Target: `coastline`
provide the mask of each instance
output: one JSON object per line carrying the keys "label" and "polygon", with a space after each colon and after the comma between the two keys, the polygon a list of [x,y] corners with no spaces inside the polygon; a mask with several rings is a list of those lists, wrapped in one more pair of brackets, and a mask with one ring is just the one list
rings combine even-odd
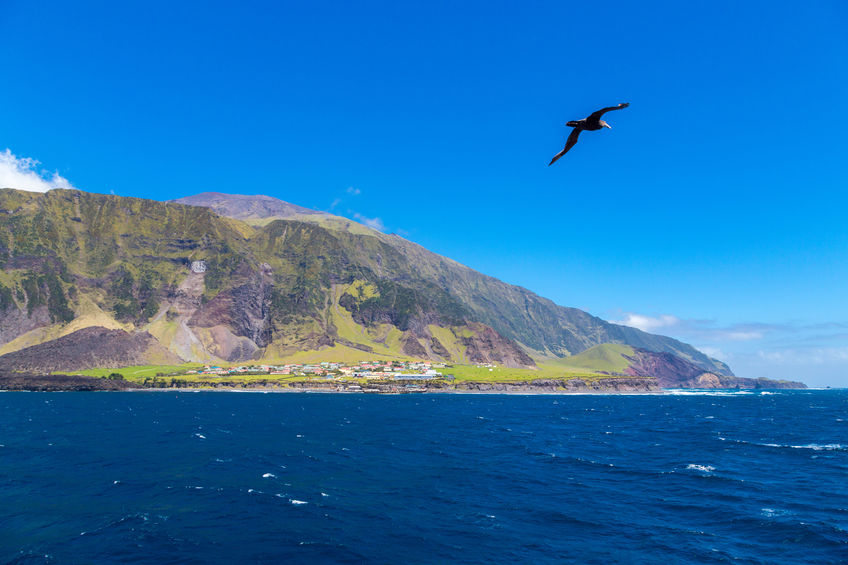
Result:
{"label": "coastline", "polygon": [[463,381],[449,384],[443,381],[426,382],[410,386],[401,386],[396,383],[370,383],[363,385],[348,383],[320,382],[296,382],[283,385],[271,385],[267,382],[246,383],[222,382],[211,381],[200,386],[188,386],[186,382],[172,381],[171,387],[144,387],[127,380],[69,375],[38,375],[22,374],[0,375],[0,390],[41,392],[64,391],[214,391],[306,393],[377,394],[564,394],[587,393],[643,393],[661,390],[654,379],[636,378],[611,378],[585,382],[579,379],[563,380],[543,379],[525,382],[506,382],[496,383]]}
{"label": "coastline", "polygon": [[462,382],[449,385],[443,382],[423,384],[414,388],[405,388],[371,385],[372,388],[356,388],[333,383],[310,386],[305,382],[292,383],[282,386],[270,386],[266,383],[253,383],[236,386],[231,383],[217,383],[213,386],[188,386],[150,387],[138,386],[130,381],[72,375],[0,375],[0,392],[188,392],[192,393],[203,392],[333,394],[400,395],[438,394],[445,395],[541,395],[550,396],[573,395],[680,395],[703,394],[755,394],[763,391],[784,389],[748,388],[672,389],[661,388],[654,379],[640,378],[610,378],[586,383],[578,379],[566,380],[542,380],[514,383]]}

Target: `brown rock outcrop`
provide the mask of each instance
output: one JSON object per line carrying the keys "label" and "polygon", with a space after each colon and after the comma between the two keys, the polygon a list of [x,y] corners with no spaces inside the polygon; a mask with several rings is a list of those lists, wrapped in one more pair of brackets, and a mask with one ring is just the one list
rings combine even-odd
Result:
{"label": "brown rock outcrop", "polygon": [[732,389],[769,388],[807,388],[803,383],[792,381],[781,381],[763,378],[755,379],[721,375],[705,371],[692,363],[672,354],[652,352],[636,348],[634,356],[624,356],[631,362],[631,366],[625,371],[627,375],[654,377],[662,388]]}
{"label": "brown rock outcrop", "polygon": [[473,363],[496,363],[505,367],[518,368],[526,368],[535,367],[535,362],[514,342],[502,336],[492,328],[480,323],[473,323],[468,325],[474,332],[473,336],[460,338],[460,342],[466,346],[466,358]]}
{"label": "brown rock outcrop", "polygon": [[101,327],[88,327],[54,340],[0,356],[0,371],[7,373],[14,372],[45,374],[52,372],[152,364],[180,364],[182,360],[162,346],[147,332],[128,333],[122,330],[112,330]]}

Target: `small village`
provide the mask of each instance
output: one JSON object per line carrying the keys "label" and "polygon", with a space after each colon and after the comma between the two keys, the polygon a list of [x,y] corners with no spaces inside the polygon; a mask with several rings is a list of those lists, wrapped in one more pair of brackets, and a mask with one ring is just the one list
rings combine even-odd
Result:
{"label": "small village", "polygon": [[275,365],[265,364],[224,367],[207,365],[202,369],[187,372],[187,374],[212,375],[225,376],[258,374],[304,376],[313,376],[329,378],[394,378],[404,380],[412,380],[429,379],[444,376],[435,369],[443,369],[446,365],[442,363],[396,361],[392,362],[380,361],[365,361],[352,365],[334,362],[322,362],[314,364],[293,364]]}
{"label": "small village", "polygon": [[207,365],[200,369],[185,373],[222,378],[238,376],[259,375],[299,377],[309,382],[309,388],[329,389],[338,391],[359,392],[424,392],[427,383],[435,381],[453,380],[452,376],[443,374],[440,370],[445,368],[445,364],[425,361],[388,361],[377,360],[358,362],[354,364],[335,362],[323,362],[308,364],[256,364],[227,367]]}

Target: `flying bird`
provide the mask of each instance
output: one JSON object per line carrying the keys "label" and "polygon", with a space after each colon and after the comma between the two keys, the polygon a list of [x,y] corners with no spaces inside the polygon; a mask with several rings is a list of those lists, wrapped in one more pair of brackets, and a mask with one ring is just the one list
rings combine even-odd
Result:
{"label": "flying bird", "polygon": [[580,133],[584,130],[593,131],[601,129],[604,127],[611,129],[611,126],[600,118],[608,111],[619,110],[628,107],[630,103],[621,103],[616,106],[606,107],[594,112],[584,119],[567,122],[567,126],[574,128],[567,139],[565,146],[562,151],[555,155],[548,165],[550,166],[566,153],[577,143]]}

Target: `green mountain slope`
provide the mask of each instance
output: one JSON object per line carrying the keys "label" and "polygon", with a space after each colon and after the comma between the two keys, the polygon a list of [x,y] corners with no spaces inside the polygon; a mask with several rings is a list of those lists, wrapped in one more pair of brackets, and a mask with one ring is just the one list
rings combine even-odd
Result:
{"label": "green mountain slope", "polygon": [[631,359],[636,351],[632,346],[620,344],[607,343],[605,344],[597,345],[576,355],[558,360],[555,364],[576,369],[582,369],[613,374],[626,374],[627,369],[632,365]]}
{"label": "green mountain slope", "polygon": [[[733,375],[728,366],[679,341],[607,322],[578,309],[560,306],[528,290],[479,273],[450,259],[435,254],[394,234],[384,234],[343,218],[326,214],[297,215],[297,220],[327,228],[347,254],[353,253],[357,264],[368,265],[370,270],[379,277],[400,281],[423,281],[435,288],[444,290],[451,299],[465,308],[466,314],[493,328],[500,334],[519,343],[536,358],[558,358],[575,354],[602,343],[621,343],[648,350],[672,353],[715,373]],[[213,207],[222,212],[238,216],[244,213],[238,206],[244,203],[243,197],[236,197],[225,207],[226,194],[205,193],[174,201]],[[275,222],[275,215],[269,211],[263,219],[267,226]]]}
{"label": "green mountain slope", "polygon": [[[57,189],[43,194],[4,189],[0,191],[0,355],[57,339],[91,326],[148,334],[182,360],[205,362],[238,361],[249,359],[346,360],[373,357],[419,358],[472,363],[490,362],[513,367],[533,367],[536,360],[553,360],[575,354],[601,343],[617,343],[674,354],[716,374],[731,374],[727,367],[679,341],[608,323],[579,310],[562,307],[527,290],[481,274],[394,235],[386,235],[346,219],[306,210],[274,199],[214,194],[217,209],[235,217],[223,217],[210,208]],[[205,197],[198,195],[191,202],[202,205]]]}

